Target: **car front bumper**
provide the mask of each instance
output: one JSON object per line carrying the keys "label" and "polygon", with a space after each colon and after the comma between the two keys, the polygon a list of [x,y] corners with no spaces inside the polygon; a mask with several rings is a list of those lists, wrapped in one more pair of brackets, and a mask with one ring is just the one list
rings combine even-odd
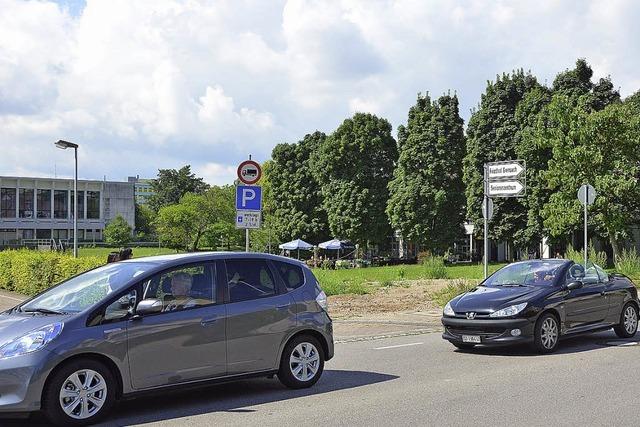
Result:
{"label": "car front bumper", "polygon": [[[488,346],[503,346],[521,343],[533,342],[534,328],[535,322],[528,319],[469,319],[457,317],[444,317],[440,320],[445,328],[442,337],[450,342],[462,344],[471,344],[462,340],[462,335],[475,336],[479,336],[481,341],[475,345]],[[516,329],[520,330],[520,334],[515,336],[511,332]]]}
{"label": "car front bumper", "polygon": [[55,356],[46,350],[40,350],[30,354],[0,360],[0,416],[12,415],[17,413],[40,411],[42,393],[49,369]]}

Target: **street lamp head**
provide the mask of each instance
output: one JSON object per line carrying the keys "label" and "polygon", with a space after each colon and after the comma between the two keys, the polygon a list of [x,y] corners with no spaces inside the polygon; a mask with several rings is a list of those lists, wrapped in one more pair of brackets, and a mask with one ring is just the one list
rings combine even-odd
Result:
{"label": "street lamp head", "polygon": [[78,148],[78,145],[74,143],[62,140],[60,140],[54,143],[59,148],[61,149],[74,148],[74,149]]}

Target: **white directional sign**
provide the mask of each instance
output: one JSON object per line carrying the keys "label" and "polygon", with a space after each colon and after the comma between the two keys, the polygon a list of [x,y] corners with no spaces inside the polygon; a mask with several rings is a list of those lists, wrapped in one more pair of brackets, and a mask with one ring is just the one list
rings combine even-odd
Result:
{"label": "white directional sign", "polygon": [[261,212],[257,211],[247,211],[237,210],[236,215],[236,228],[245,229],[259,229],[261,225]]}
{"label": "white directional sign", "polygon": [[514,180],[510,180],[506,181],[497,181],[488,183],[488,191],[487,193],[489,197],[511,197],[518,196],[522,194],[525,187],[520,181]]}
{"label": "white directional sign", "polygon": [[508,162],[497,162],[488,164],[488,170],[487,172],[489,180],[513,178],[519,177],[525,170],[523,164],[518,161],[510,161]]}

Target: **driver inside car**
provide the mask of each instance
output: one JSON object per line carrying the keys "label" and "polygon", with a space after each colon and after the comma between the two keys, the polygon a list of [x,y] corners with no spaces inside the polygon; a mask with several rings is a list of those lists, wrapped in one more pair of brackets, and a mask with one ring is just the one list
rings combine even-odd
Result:
{"label": "driver inside car", "polygon": [[193,307],[197,304],[196,300],[190,297],[190,293],[192,285],[192,278],[189,274],[182,272],[177,272],[171,279],[171,291],[173,298],[163,310],[164,311],[171,311]]}

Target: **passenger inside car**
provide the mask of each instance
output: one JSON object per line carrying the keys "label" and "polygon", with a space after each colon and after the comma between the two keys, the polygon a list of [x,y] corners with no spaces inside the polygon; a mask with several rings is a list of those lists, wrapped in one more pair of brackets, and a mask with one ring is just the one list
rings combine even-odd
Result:
{"label": "passenger inside car", "polygon": [[173,297],[164,308],[163,311],[173,311],[175,310],[189,308],[197,305],[196,300],[192,298],[190,294],[193,282],[192,281],[192,277],[188,273],[182,272],[178,272],[173,275],[171,279],[171,294]]}

